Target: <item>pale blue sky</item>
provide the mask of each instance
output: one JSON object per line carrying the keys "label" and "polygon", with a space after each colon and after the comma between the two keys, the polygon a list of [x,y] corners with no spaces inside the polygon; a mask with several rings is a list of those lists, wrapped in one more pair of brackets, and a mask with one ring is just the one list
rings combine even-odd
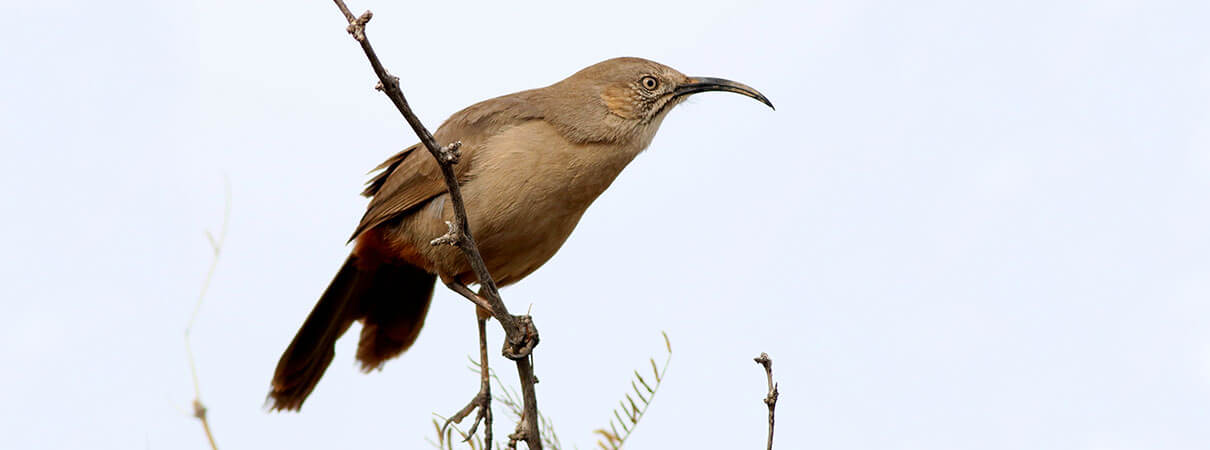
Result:
{"label": "pale blue sky", "polygon": [[[547,266],[503,294],[513,310],[532,308],[543,337],[536,359],[541,404],[565,441],[589,449],[635,369],[662,352],[661,329],[671,335],[675,353],[665,388],[632,440],[633,448],[757,448],[764,443],[763,373],[750,359],[764,350],[774,357],[780,383],[778,449],[1205,449],[1210,443],[1210,27],[1210,3],[1193,1],[929,2],[837,1],[657,4],[638,2],[461,5],[357,0],[350,7],[375,11],[369,35],[428,125],[479,99],[548,84],[598,60],[625,55],[653,58],[689,74],[731,78],[753,85],[774,100],[777,112],[737,95],[701,95],[671,114],[654,143],[593,206],[564,248]],[[357,373],[349,339],[301,414],[267,414],[261,407],[275,361],[348,251],[344,243],[365,206],[358,194],[367,170],[415,138],[374,86],[374,77],[331,2],[7,2],[0,18],[0,209],[5,258],[0,259],[0,296],[7,321],[0,329],[0,448],[204,448],[199,426],[186,413],[192,395],[181,334],[209,259],[203,231],[221,223],[224,173],[230,177],[234,195],[229,242],[194,334],[204,395],[223,448],[422,448],[432,414],[460,409],[478,387],[465,359],[476,350],[471,306],[441,290],[415,348],[377,374]]]}

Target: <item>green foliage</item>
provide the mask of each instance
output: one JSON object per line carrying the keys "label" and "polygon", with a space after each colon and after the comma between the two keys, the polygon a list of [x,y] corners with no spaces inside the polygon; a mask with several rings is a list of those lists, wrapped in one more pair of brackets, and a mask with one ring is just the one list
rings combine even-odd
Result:
{"label": "green foliage", "polygon": [[611,450],[621,449],[625,442],[633,433],[639,422],[649,407],[663,381],[671,360],[672,351],[668,335],[662,332],[668,354],[662,366],[657,366],[654,358],[649,358],[654,383],[649,383],[636,369],[631,384],[634,396],[629,392],[625,394],[625,400],[619,400],[619,408],[613,409],[613,417],[609,422],[609,429],[599,428],[593,432],[602,437],[597,441],[597,445],[600,449]]}

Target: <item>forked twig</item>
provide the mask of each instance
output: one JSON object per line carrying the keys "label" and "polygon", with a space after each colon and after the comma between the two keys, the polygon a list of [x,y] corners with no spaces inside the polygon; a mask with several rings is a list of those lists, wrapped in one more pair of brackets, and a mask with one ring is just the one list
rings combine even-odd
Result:
{"label": "forked twig", "polygon": [[192,404],[194,415],[201,423],[209,444],[212,450],[217,450],[217,445],[207,418],[207,409],[201,400],[199,379],[191,346],[191,332],[214,275],[224,242],[227,234],[231,205],[231,191],[229,178],[224,177],[225,197],[223,220],[219,234],[217,238],[207,230],[206,235],[213,254],[212,259],[184,333],[186,350],[195,395]]}

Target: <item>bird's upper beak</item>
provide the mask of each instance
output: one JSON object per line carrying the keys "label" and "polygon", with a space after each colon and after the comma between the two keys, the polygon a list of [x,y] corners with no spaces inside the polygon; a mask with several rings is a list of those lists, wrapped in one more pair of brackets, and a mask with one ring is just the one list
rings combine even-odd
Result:
{"label": "bird's upper beak", "polygon": [[673,91],[673,98],[680,97],[696,93],[710,91],[722,91],[738,93],[755,99],[765,104],[771,108],[775,109],[770,101],[762,94],[753,88],[744,84],[726,79],[706,77],[691,77],[688,83],[676,87]]}

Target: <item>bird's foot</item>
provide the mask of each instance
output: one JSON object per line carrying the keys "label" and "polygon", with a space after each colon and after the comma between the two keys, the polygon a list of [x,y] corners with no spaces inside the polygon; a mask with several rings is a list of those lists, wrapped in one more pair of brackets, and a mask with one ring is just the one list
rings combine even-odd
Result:
{"label": "bird's foot", "polygon": [[454,223],[450,221],[445,221],[448,231],[440,237],[430,240],[430,245],[435,246],[447,245],[452,246],[459,246],[462,240],[462,235],[459,230],[455,227]]}
{"label": "bird's foot", "polygon": [[513,316],[518,327],[518,331],[511,335],[506,336],[504,348],[502,353],[507,358],[514,360],[519,360],[529,356],[534,348],[539,343],[539,335],[530,315],[519,315]]}
{"label": "bird's foot", "polygon": [[486,383],[481,386],[481,390],[471,400],[465,407],[446,420],[441,430],[443,436],[446,429],[451,423],[460,423],[473,412],[477,410],[476,416],[468,431],[465,434],[464,442],[469,441],[474,435],[480,423],[484,423],[484,443],[490,448],[492,437],[492,420],[490,383]]}

